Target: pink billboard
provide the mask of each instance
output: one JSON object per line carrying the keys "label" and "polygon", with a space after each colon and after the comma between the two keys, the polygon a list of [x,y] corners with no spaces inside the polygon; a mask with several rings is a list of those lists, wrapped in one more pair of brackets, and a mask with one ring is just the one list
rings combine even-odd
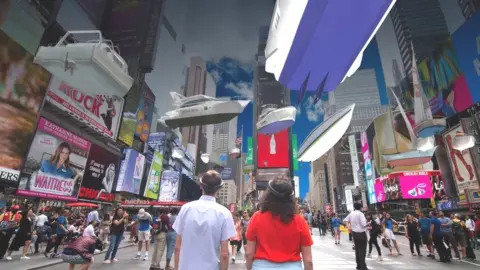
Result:
{"label": "pink billboard", "polygon": [[402,195],[403,199],[430,199],[433,195],[430,176],[426,175],[420,175],[416,176],[399,176]]}
{"label": "pink billboard", "polygon": [[386,199],[382,178],[379,178],[375,180],[374,188],[377,202],[378,203],[384,202]]}
{"label": "pink billboard", "polygon": [[366,132],[362,132],[360,136],[361,141],[361,145],[363,157],[363,158],[364,163],[367,159],[370,159],[369,145],[368,142],[367,134]]}
{"label": "pink billboard", "polygon": [[66,129],[44,118],[40,118],[37,130],[27,157],[28,161],[21,172],[19,185],[17,191],[18,195],[57,200],[68,201],[76,201],[78,196],[83,177],[91,143],[85,139]]}

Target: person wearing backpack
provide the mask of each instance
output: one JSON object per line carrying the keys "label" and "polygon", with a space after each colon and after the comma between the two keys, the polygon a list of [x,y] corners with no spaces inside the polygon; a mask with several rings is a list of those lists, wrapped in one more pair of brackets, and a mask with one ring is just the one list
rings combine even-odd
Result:
{"label": "person wearing backpack", "polygon": [[465,258],[466,256],[466,246],[467,248],[466,233],[465,235],[466,229],[465,223],[464,221],[459,218],[461,218],[459,214],[455,214],[453,219],[452,222],[452,229],[453,235],[459,247],[459,251],[461,252],[461,258]]}
{"label": "person wearing backpack", "polygon": [[169,218],[163,209],[160,215],[155,221],[156,225],[155,236],[154,249],[151,263],[150,270],[158,270],[162,269],[160,265],[161,260],[165,251],[166,245],[167,234],[171,226]]}
{"label": "person wearing backpack", "polygon": [[440,229],[443,240],[448,247],[447,252],[447,253],[451,259],[451,250],[452,248],[455,254],[456,258],[456,259],[460,260],[460,255],[458,250],[457,243],[453,234],[453,222],[448,216],[447,218],[442,210],[438,214],[439,218],[438,218],[441,223],[441,225]]}

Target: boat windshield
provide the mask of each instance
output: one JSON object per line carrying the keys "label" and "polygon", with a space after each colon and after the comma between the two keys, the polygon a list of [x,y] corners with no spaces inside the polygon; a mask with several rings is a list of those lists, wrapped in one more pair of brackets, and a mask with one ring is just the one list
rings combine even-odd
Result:
{"label": "boat windshield", "polygon": [[179,106],[183,108],[192,106],[209,101],[215,101],[219,99],[216,99],[216,98],[203,95],[195,95],[197,96],[187,97],[185,98],[180,101]]}

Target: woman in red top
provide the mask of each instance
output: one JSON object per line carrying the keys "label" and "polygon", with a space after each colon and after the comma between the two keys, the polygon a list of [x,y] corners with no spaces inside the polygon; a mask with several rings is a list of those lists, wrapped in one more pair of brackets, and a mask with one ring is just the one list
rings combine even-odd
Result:
{"label": "woman in red top", "polygon": [[272,269],[297,270],[302,270],[302,258],[305,270],[313,270],[311,247],[313,243],[308,225],[303,216],[297,214],[297,208],[293,193],[293,188],[289,180],[283,177],[277,177],[276,179],[269,181],[267,190],[263,196],[259,205],[259,211],[254,214],[251,219],[246,233],[246,237],[248,241],[246,248],[247,269],[252,270]]}

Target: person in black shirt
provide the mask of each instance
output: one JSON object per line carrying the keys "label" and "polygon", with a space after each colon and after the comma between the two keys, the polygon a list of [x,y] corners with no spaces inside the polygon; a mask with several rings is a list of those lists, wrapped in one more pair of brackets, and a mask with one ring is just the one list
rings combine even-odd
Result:
{"label": "person in black shirt", "polygon": [[373,257],[371,255],[373,244],[376,247],[378,255],[378,261],[383,261],[380,247],[378,243],[378,236],[382,234],[382,227],[373,219],[371,215],[367,215],[366,218],[369,225],[370,230],[369,235],[370,233],[370,238],[368,242],[369,250],[367,257],[369,258]]}
{"label": "person in black shirt", "polygon": [[116,261],[115,257],[119,246],[122,240],[125,229],[125,226],[128,219],[128,214],[118,207],[115,212],[110,230],[111,237],[109,247],[106,253],[104,263],[111,263],[112,261]]}
{"label": "person in black shirt", "polygon": [[407,224],[406,236],[409,240],[410,248],[412,256],[417,256],[414,252],[414,247],[415,245],[416,249],[418,256],[422,256],[421,252],[420,251],[420,247],[421,237],[418,228],[418,224],[416,219],[411,215],[407,215],[406,218],[406,226]]}

